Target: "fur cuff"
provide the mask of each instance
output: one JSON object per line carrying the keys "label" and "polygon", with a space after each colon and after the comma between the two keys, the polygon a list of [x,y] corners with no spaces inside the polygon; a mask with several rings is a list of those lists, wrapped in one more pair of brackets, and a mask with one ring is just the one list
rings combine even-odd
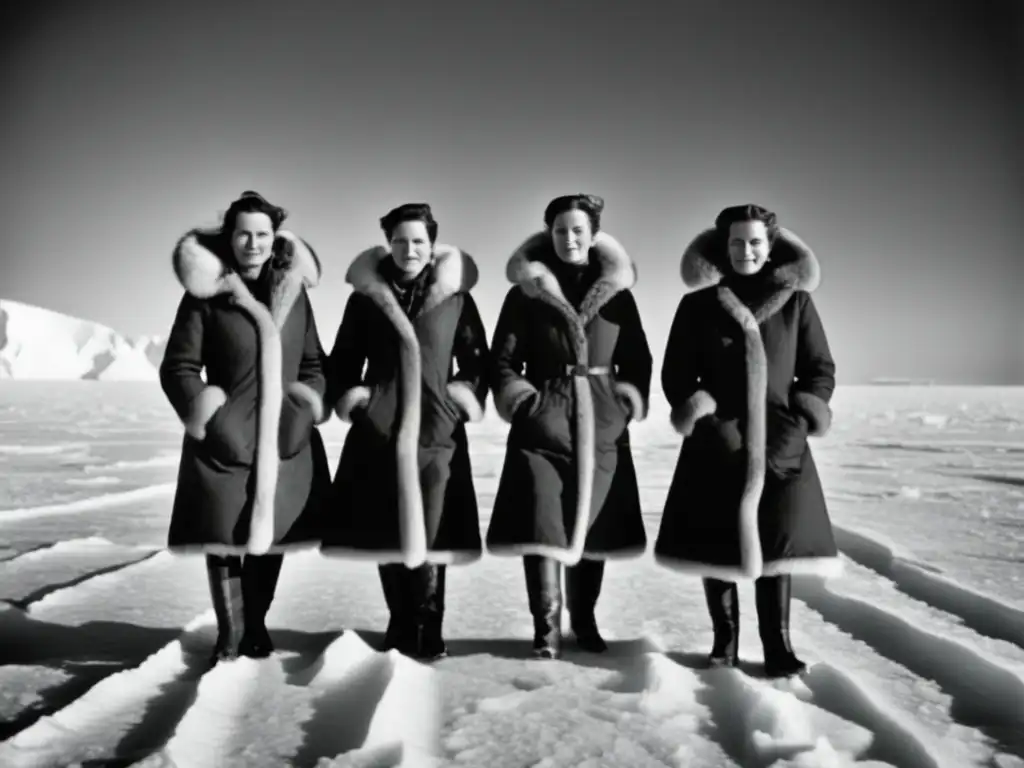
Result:
{"label": "fur cuff", "polygon": [[614,382],[613,389],[616,395],[629,402],[632,420],[638,422],[643,421],[646,417],[647,413],[645,408],[643,399],[637,387],[630,383],[622,381]]}
{"label": "fur cuff", "polygon": [[318,392],[303,382],[296,381],[289,384],[286,389],[286,394],[294,395],[305,401],[310,407],[313,413],[316,424],[321,424],[325,419],[323,401]]}
{"label": "fur cuff", "polygon": [[228,401],[224,390],[216,386],[207,386],[193,399],[190,405],[188,415],[183,421],[187,433],[197,440],[202,441],[206,435],[206,426],[215,414]]}
{"label": "fur cuff", "polygon": [[810,393],[797,391],[791,396],[791,406],[808,420],[809,432],[810,436],[823,436],[829,431],[832,420],[832,412],[829,404],[821,398]]}
{"label": "fur cuff", "polygon": [[356,409],[367,405],[371,396],[371,390],[365,386],[360,385],[352,388],[344,393],[335,407],[335,413],[344,421],[351,423],[351,419],[352,411]]}
{"label": "fur cuff", "polygon": [[447,391],[449,396],[458,406],[465,415],[469,422],[473,423],[481,421],[484,415],[483,407],[477,398],[473,389],[470,385],[462,381],[452,381],[447,386]]}
{"label": "fur cuff", "polygon": [[538,392],[535,386],[523,377],[515,377],[506,382],[501,388],[494,393],[494,403],[499,416],[505,421],[510,423],[518,407],[531,395]]}
{"label": "fur cuff", "polygon": [[706,416],[714,414],[717,409],[717,404],[714,398],[706,390],[698,390],[690,396],[681,408],[672,410],[671,423],[678,433],[686,437],[690,436],[697,421]]}

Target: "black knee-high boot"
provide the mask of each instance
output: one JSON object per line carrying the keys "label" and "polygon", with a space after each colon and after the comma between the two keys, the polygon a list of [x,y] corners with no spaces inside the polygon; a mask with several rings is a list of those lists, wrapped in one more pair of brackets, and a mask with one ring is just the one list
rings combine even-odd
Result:
{"label": "black knee-high boot", "polygon": [[415,618],[412,605],[413,601],[412,571],[400,563],[378,565],[378,569],[383,593],[389,612],[389,620],[384,640],[384,650],[396,650],[404,655],[411,656],[415,654],[417,637]]}
{"label": "black knee-high boot", "polygon": [[806,664],[794,655],[790,640],[791,577],[787,574],[760,578],[755,583],[757,607],[761,640],[764,652],[766,677],[786,677],[798,674],[806,668]]}
{"label": "black knee-high boot", "polygon": [[739,633],[739,606],[737,583],[718,579],[706,578],[702,581],[714,635],[713,647],[708,658],[709,667],[737,666],[738,661]]}
{"label": "black knee-high boot", "polygon": [[241,584],[245,611],[244,622],[245,632],[239,647],[239,654],[253,658],[266,658],[273,652],[274,647],[265,623],[266,616],[273,601],[283,561],[283,554],[270,554],[268,555],[245,555],[242,562],[242,577]]}
{"label": "black knee-high boot", "polygon": [[605,567],[604,560],[581,560],[577,565],[566,568],[566,595],[571,629],[578,645],[584,652],[601,653],[607,650],[607,645],[598,630],[595,614],[596,603],[600,595]]}
{"label": "black knee-high boot", "polygon": [[417,635],[416,656],[423,660],[435,660],[447,656],[447,648],[443,638],[443,622],[445,607],[446,575],[446,566],[441,564],[426,563],[415,570],[416,601],[414,605],[416,614]]}
{"label": "black knee-high boot", "polygon": [[242,585],[242,565],[240,557],[207,555],[206,560],[207,573],[212,602],[216,618],[218,633],[216,643],[210,660],[213,665],[222,660],[235,659],[239,654],[239,648],[245,629],[245,616]]}
{"label": "black knee-high boot", "polygon": [[561,615],[562,609],[561,564],[555,559],[532,555],[523,558],[529,606],[534,626],[533,654],[540,658],[553,659],[561,656]]}

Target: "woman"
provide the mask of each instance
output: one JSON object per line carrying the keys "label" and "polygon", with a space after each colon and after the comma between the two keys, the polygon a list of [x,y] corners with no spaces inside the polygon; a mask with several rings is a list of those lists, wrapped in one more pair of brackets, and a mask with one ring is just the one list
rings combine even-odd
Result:
{"label": "woman", "polygon": [[651,353],[631,289],[637,280],[634,266],[620,243],[599,229],[603,199],[580,194],[554,198],[544,212],[545,231],[530,238],[514,253],[507,265],[507,277],[514,285],[504,300],[492,343],[495,405],[501,417],[510,423],[506,455],[487,535],[487,550],[498,555],[523,555],[529,605],[534,624],[533,654],[542,658],[558,658],[561,650],[561,565],[567,565],[567,599],[572,631],[580,649],[597,653],[607,649],[594,618],[606,559],[639,557],[647,546],[627,425],[646,416],[652,367]]}
{"label": "woman", "polygon": [[267,657],[274,649],[264,621],[273,599],[285,549],[316,545],[318,516],[329,487],[329,468],[317,424],[323,421],[325,380],[321,365],[322,351],[307,291],[319,284],[321,263],[308,244],[281,228],[287,212],[249,190],[231,204],[218,231],[191,230],[178,242],[173,254],[174,271],[185,290],[168,339],[160,371],[162,389],[186,428],[168,540],[172,552],[203,551],[219,630],[212,661],[244,656]]}
{"label": "woman", "polygon": [[835,383],[835,367],[820,319],[810,295],[820,281],[819,265],[812,251],[791,232],[778,226],[775,214],[755,204],[723,209],[711,230],[703,232],[687,247],[681,264],[684,284],[695,291],[683,296],[670,330],[662,373],[663,388],[672,410],[672,423],[685,439],[669,491],[654,554],[659,563],[679,571],[702,575],[715,641],[708,661],[712,666],[737,665],[739,610],[736,580],[753,578],[766,673],[773,678],[800,673],[806,666],[794,653],[789,640],[790,573],[836,574],[840,566],[822,487],[806,438],[824,434],[831,424],[830,402]]}
{"label": "woman", "polygon": [[478,561],[482,550],[465,423],[482,420],[488,388],[486,334],[471,292],[479,276],[473,259],[459,249],[437,243],[438,225],[428,204],[405,204],[390,211],[379,222],[390,247],[374,247],[358,255],[345,277],[355,290],[348,300],[328,364],[328,399],[341,419],[351,422],[334,480],[332,519],[322,545],[324,554],[376,559],[390,618],[384,646],[427,661],[447,655],[443,634],[446,565]]}

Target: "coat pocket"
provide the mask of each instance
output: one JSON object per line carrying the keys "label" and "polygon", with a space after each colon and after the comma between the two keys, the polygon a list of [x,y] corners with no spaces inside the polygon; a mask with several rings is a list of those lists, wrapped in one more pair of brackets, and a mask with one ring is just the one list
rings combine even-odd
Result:
{"label": "coat pocket", "polygon": [[206,435],[202,443],[203,449],[213,458],[224,465],[235,466],[251,466],[254,458],[256,437],[256,403],[241,402],[230,395],[227,400],[213,415],[206,426]]}
{"label": "coat pocket", "polygon": [[801,470],[804,454],[807,450],[808,422],[803,416],[794,413],[786,407],[769,404],[767,414],[767,435],[766,458],[767,469],[778,478],[783,479],[799,476]]}
{"label": "coat pocket", "polygon": [[[516,434],[516,440],[526,447],[562,453],[570,451],[573,439],[572,410],[572,399],[563,390],[561,385],[557,388],[551,386],[548,381],[536,393],[525,400],[517,409],[513,416],[512,427]],[[571,382],[566,382],[568,387],[572,386]]]}
{"label": "coat pocket", "polygon": [[294,394],[285,394],[282,403],[278,434],[278,447],[280,459],[290,459],[300,453],[309,443],[315,423],[315,415],[311,406],[302,398]]}

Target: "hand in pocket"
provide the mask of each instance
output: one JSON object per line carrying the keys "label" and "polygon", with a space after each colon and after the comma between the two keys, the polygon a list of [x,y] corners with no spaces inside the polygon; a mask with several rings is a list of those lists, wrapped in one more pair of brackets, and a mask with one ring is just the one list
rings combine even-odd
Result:
{"label": "hand in pocket", "polygon": [[251,465],[254,453],[255,413],[248,421],[245,413],[240,411],[238,404],[230,399],[216,411],[206,426],[206,434],[203,445],[213,457],[226,464],[233,465]]}
{"label": "hand in pocket", "polygon": [[280,459],[290,459],[299,453],[308,445],[315,422],[315,415],[311,406],[306,400],[294,394],[289,393],[284,396],[282,403],[278,434],[278,447]]}
{"label": "hand in pocket", "polygon": [[777,477],[783,479],[794,477],[800,474],[804,453],[807,447],[808,425],[806,418],[783,407],[770,405],[767,414],[767,446],[766,455],[767,469]]}
{"label": "hand in pocket", "polygon": [[732,456],[744,449],[744,438],[739,426],[739,419],[722,420],[711,414],[707,419],[707,427],[711,435],[713,443],[718,450],[725,455]]}

